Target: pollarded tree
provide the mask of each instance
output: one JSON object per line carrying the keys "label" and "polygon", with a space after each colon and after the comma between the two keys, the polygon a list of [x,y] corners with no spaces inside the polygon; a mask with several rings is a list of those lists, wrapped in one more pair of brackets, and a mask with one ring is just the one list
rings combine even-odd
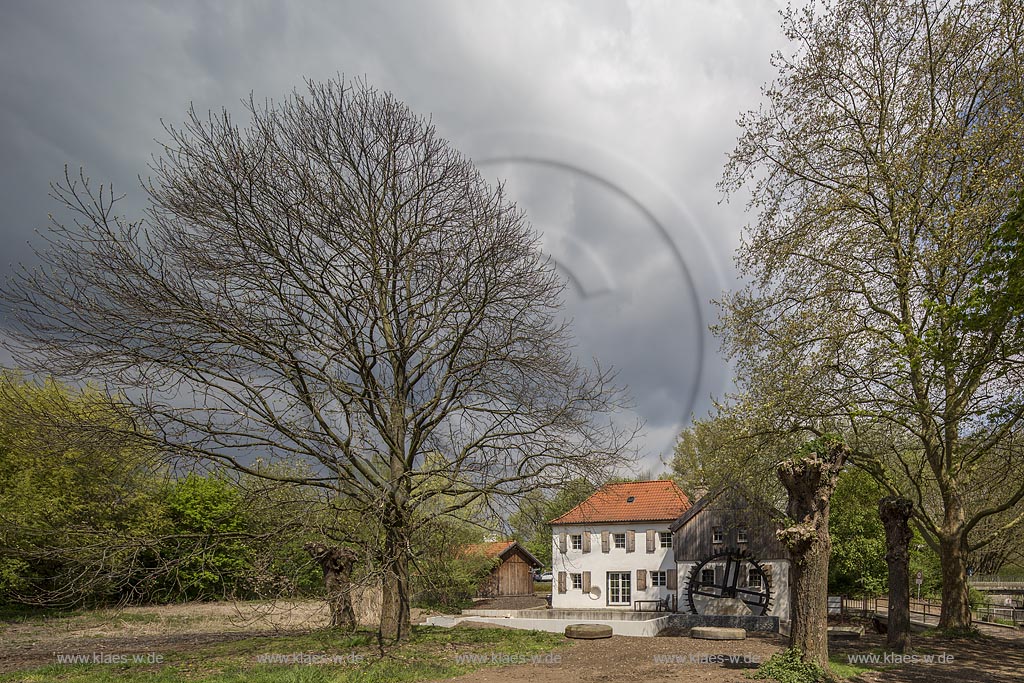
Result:
{"label": "pollarded tree", "polygon": [[[1024,496],[1022,478],[998,499],[974,497],[971,492],[984,489],[988,470],[1020,470],[1020,450],[1004,446],[1024,415],[1021,355],[1024,345],[1018,297],[1024,280],[1016,257],[1021,221],[1014,213],[1024,167],[1024,5],[997,0],[839,0],[818,13],[812,8],[786,13],[783,27],[797,48],[791,57],[776,56],[779,78],[765,90],[763,107],[740,118],[742,132],[721,184],[728,193],[749,186],[758,218],[747,234],[737,262],[752,285],[725,298],[723,327],[727,349],[737,361],[743,397],[733,406],[753,430],[782,434],[840,432],[851,446],[853,459],[893,491],[911,497],[918,512],[913,519],[941,555],[943,576],[942,627],[957,629],[971,624],[965,572],[966,554],[989,538],[975,532],[986,519],[1014,509]],[[1010,514],[1011,527],[1022,517]]]}
{"label": "pollarded tree", "polygon": [[567,328],[558,318],[563,284],[519,209],[407,106],[365,83],[313,82],[281,103],[248,104],[249,124],[240,128],[227,113],[201,116],[192,111],[183,128],[172,128],[146,187],[150,207],[141,221],[130,221],[115,215],[117,196],[80,175],[54,186],[54,195],[75,215],[72,224],[55,223],[39,269],[22,272],[7,283],[4,296],[17,321],[12,351],[21,363],[67,377],[91,379],[130,396],[152,438],[164,448],[256,475],[288,480],[290,476],[254,465],[253,457],[303,459],[314,467],[297,482],[332,490],[338,511],[360,514],[377,543],[383,580],[382,636],[399,640],[409,631],[409,570],[411,525],[430,521],[418,512],[442,492],[452,504],[430,508],[428,516],[442,516],[465,504],[549,486],[619,460],[632,433],[612,421],[623,399],[606,371],[588,369],[573,360]]}

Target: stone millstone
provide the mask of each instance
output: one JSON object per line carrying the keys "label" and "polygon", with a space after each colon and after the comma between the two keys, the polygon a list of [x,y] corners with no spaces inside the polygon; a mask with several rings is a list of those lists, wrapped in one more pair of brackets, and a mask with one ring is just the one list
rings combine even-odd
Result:
{"label": "stone millstone", "polygon": [[715,627],[704,626],[700,627],[693,627],[690,632],[690,637],[696,639],[719,640],[738,640],[745,639],[746,635],[745,629],[739,628]]}
{"label": "stone millstone", "polygon": [[564,635],[569,638],[578,639],[597,639],[608,638],[612,636],[612,630],[611,626],[599,624],[572,624],[565,627]]}

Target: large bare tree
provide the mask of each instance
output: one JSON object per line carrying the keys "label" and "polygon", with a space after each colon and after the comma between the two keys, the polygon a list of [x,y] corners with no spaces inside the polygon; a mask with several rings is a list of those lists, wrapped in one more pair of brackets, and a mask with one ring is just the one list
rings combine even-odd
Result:
{"label": "large bare tree", "polygon": [[376,536],[383,579],[382,637],[399,640],[409,631],[409,569],[411,528],[466,504],[553,485],[619,461],[635,429],[616,420],[624,397],[605,370],[579,364],[571,354],[571,337],[559,314],[563,283],[519,209],[405,104],[360,82],[333,81],[308,85],[280,103],[247,103],[248,124],[239,127],[227,112],[202,116],[192,110],[182,128],[171,127],[146,185],[148,211],[136,222],[117,215],[117,195],[69,173],[53,192],[74,220],[55,221],[39,266],[9,279],[4,295],[17,323],[11,348],[20,364],[66,377],[91,380],[126,395],[139,410],[141,430],[165,448],[260,476],[289,478],[260,464],[278,457],[306,459],[314,468],[298,482],[335,491],[337,508],[362,515],[365,535]]}
{"label": "large bare tree", "polygon": [[[725,345],[737,361],[744,396],[731,406],[758,430],[783,434],[841,432],[852,447],[852,457],[890,489],[915,501],[914,521],[942,556],[942,627],[960,629],[971,623],[964,565],[968,554],[1020,522],[1024,480],[1016,475],[998,498],[982,495],[995,473],[1019,471],[1023,453],[1010,443],[1024,413],[1020,295],[1022,290],[1020,189],[1024,167],[1024,5],[1002,0],[839,0],[785,13],[784,28],[795,46],[792,56],[777,55],[779,78],[765,90],[763,107],[740,117],[742,132],[721,183],[728,193],[749,188],[757,217],[740,250],[739,265],[752,284],[724,300]],[[994,516],[1002,523],[980,533]]]}

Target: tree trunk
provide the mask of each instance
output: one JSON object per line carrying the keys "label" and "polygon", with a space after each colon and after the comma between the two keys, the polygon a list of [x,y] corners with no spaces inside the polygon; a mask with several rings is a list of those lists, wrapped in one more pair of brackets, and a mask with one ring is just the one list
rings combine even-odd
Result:
{"label": "tree trunk", "polygon": [[791,646],[799,650],[804,661],[816,664],[828,671],[827,608],[828,564],[831,547],[828,522],[831,496],[848,451],[844,444],[832,444],[823,458],[815,451],[781,463],[777,466],[777,475],[789,494],[787,511],[791,526],[778,532],[779,538],[790,552],[791,609],[792,613]]}
{"label": "tree trunk", "polygon": [[316,543],[305,543],[304,548],[322,567],[331,619],[331,627],[354,629],[357,624],[351,600],[351,572],[357,558],[354,552],[344,547],[329,547]]}
{"label": "tree trunk", "polygon": [[910,647],[910,607],[909,550],[912,534],[908,521],[912,515],[913,507],[912,501],[899,497],[886,497],[879,501],[879,514],[885,530],[887,551],[885,558],[888,566],[888,611],[887,646],[893,651],[902,653]]}
{"label": "tree trunk", "polygon": [[943,630],[963,632],[972,629],[972,618],[966,572],[966,560],[967,554],[962,531],[956,533],[939,535],[940,556],[942,575],[942,604],[939,628]]}
{"label": "tree trunk", "polygon": [[411,615],[409,589],[409,578],[407,544],[401,529],[388,529],[383,564],[381,618],[380,617],[379,636],[383,641],[396,642],[403,640],[409,635],[411,626]]}

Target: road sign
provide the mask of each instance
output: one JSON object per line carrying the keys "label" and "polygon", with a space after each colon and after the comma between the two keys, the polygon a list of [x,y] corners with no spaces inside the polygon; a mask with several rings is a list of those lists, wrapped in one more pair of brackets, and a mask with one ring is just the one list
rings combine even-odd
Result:
{"label": "road sign", "polygon": [[916,584],[919,585],[923,584],[923,573],[919,570],[916,575],[915,580]]}

